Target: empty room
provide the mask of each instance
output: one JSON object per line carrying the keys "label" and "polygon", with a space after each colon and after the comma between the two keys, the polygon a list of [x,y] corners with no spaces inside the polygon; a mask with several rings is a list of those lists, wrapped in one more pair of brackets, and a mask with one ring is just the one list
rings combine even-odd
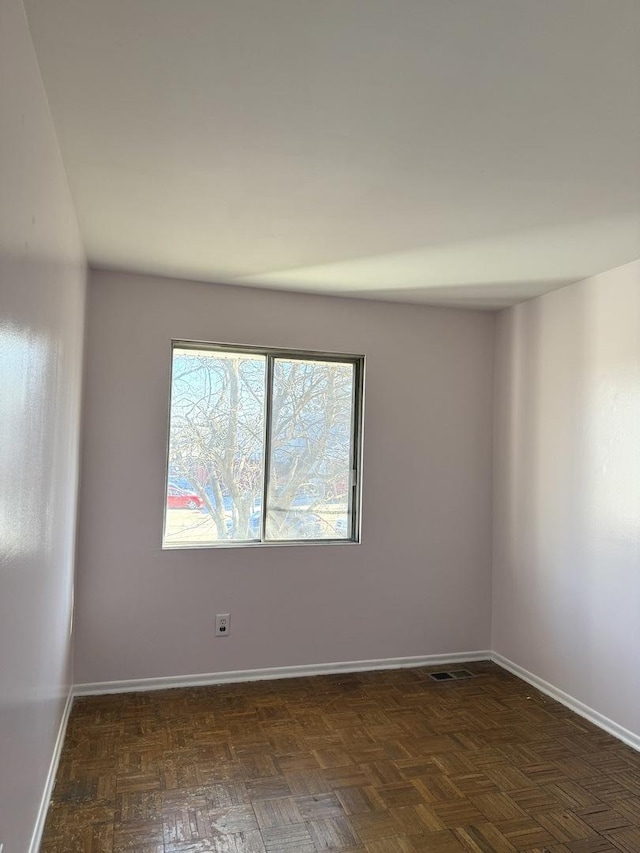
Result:
{"label": "empty room", "polygon": [[0,853],[640,853],[640,0],[0,0]]}

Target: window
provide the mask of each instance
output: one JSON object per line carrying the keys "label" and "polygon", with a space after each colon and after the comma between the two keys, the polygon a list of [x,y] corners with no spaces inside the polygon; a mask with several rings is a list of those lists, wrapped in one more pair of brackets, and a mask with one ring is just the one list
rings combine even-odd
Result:
{"label": "window", "polygon": [[172,352],[171,396],[163,548],[341,541],[359,542],[360,470],[364,358],[359,356],[295,352],[174,341]]}

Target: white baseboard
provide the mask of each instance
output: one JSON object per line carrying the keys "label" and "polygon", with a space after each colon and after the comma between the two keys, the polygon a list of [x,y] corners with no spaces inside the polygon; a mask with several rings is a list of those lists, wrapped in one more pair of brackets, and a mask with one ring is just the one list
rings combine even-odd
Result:
{"label": "white baseboard", "polygon": [[61,719],[47,776],[43,793],[29,847],[29,853],[38,853],[55,782],[68,722],[73,702],[74,694],[73,688],[71,688],[67,697]]}
{"label": "white baseboard", "polygon": [[[633,748],[640,751],[640,736],[632,732],[563,691],[496,652],[482,650],[471,652],[418,656],[278,667],[210,673],[78,684],[73,689],[73,696],[85,696],[167,689],[181,687],[194,687],[228,683],[291,678],[333,674],[428,666],[439,666],[484,660],[490,660],[523,680]],[[69,701],[63,722],[65,727],[70,707]],[[58,757],[61,741],[55,746]]]}
{"label": "white baseboard", "polygon": [[167,689],[178,687],[193,687],[238,682],[279,679],[367,671],[453,664],[491,659],[491,652],[487,650],[482,651],[380,659],[278,667],[199,674],[79,684],[74,687],[74,696],[101,695],[105,694]]}
{"label": "white baseboard", "polygon": [[636,750],[640,752],[640,736],[623,727],[575,698],[510,660],[495,652],[491,652],[490,659],[495,663],[559,702],[568,708]]}

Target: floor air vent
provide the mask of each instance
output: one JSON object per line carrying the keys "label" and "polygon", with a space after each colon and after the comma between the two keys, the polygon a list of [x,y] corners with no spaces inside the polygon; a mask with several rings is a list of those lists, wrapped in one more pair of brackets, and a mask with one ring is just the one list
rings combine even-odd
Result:
{"label": "floor air vent", "polygon": [[464,679],[474,677],[474,674],[464,668],[459,670],[443,671],[432,673],[430,674],[430,678],[435,681],[441,682],[444,681]]}

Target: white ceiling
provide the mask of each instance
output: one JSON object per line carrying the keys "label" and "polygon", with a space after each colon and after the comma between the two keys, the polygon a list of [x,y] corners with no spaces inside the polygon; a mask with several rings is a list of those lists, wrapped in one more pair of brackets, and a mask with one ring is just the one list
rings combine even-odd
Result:
{"label": "white ceiling", "polygon": [[640,257],[640,0],[24,0],[92,266],[231,283],[409,301],[496,307],[517,301]]}

